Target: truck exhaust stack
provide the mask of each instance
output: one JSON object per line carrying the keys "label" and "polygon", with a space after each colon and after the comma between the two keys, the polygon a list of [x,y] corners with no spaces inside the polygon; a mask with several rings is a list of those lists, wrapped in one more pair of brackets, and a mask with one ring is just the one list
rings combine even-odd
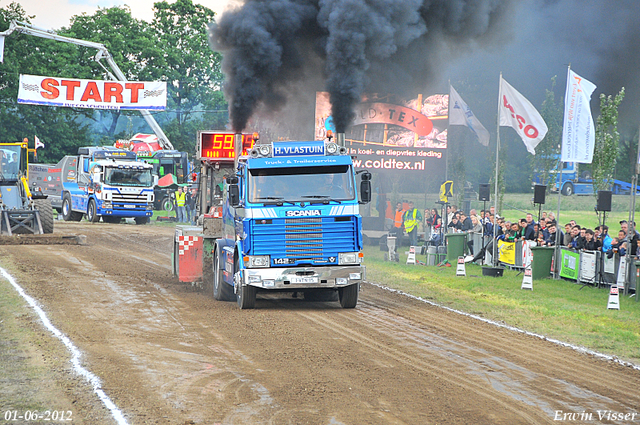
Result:
{"label": "truck exhaust stack", "polygon": [[337,133],[336,136],[336,142],[338,146],[345,147],[345,133]]}

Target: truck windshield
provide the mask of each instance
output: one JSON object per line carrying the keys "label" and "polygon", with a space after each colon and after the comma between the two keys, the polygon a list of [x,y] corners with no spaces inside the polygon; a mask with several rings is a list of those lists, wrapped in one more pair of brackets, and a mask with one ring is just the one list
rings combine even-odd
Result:
{"label": "truck windshield", "polygon": [[116,168],[107,168],[105,171],[104,183],[109,185],[118,186],[138,186],[147,187],[151,186],[153,181],[151,173],[151,169]]}
{"label": "truck windshield", "polygon": [[0,145],[0,180],[17,180],[19,179],[21,155],[21,145]]}
{"label": "truck windshield", "polygon": [[250,202],[257,203],[282,201],[295,202],[313,202],[315,198],[319,200],[326,199],[338,201],[355,199],[355,193],[352,174],[349,165],[339,165],[337,166],[276,168],[260,169],[250,169],[248,180],[248,198]]}

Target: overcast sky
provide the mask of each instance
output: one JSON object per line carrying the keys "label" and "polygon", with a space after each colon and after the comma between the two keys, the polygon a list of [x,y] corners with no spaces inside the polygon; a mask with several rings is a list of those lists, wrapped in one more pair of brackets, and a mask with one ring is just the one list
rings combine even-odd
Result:
{"label": "overcast sky", "polygon": [[[33,25],[46,29],[58,29],[64,26],[69,26],[70,22],[72,16],[84,13],[90,15],[94,13],[98,7],[109,7],[123,5],[127,5],[131,8],[132,14],[135,18],[141,19],[150,22],[153,16],[153,4],[158,0],[17,0],[25,10],[28,15],[36,15],[32,20]],[[195,3],[203,5],[220,14],[228,5],[233,3],[233,0],[196,0]],[[6,7],[12,0],[0,0],[0,7]]]}

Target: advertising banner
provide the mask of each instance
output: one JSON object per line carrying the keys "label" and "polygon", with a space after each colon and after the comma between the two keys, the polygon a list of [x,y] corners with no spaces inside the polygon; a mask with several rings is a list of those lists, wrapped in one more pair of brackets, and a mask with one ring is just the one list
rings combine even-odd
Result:
{"label": "advertising banner", "polygon": [[596,267],[597,253],[594,251],[582,251],[580,259],[580,270],[579,281],[587,283],[594,283],[596,280]]}
{"label": "advertising banner", "polygon": [[595,144],[595,129],[590,107],[590,102],[591,96],[596,87],[593,83],[579,76],[569,69],[567,77],[567,85],[565,95],[565,107],[561,155],[561,161],[566,162],[591,163],[592,161]]}
{"label": "advertising banner", "polygon": [[579,271],[580,259],[580,254],[581,253],[563,249],[561,251],[561,261],[560,276],[568,279],[577,280]]}
{"label": "advertising banner", "polygon": [[516,255],[515,250],[516,252],[516,242],[507,242],[500,239],[497,244],[498,250],[498,257],[500,262],[511,265],[515,265]]}
{"label": "advertising banner", "polygon": [[[354,162],[356,169],[366,168],[370,171],[385,171],[419,173],[436,176],[445,175],[445,154],[447,146],[448,108],[449,96],[438,94],[424,97],[420,95],[415,99],[407,101],[391,95],[385,96],[374,94],[363,95],[362,102],[355,107],[356,116],[346,135],[346,145],[350,154],[356,156]],[[316,140],[325,139],[328,129],[335,133],[331,112],[330,95],[326,92],[316,92],[315,133]]]}
{"label": "advertising banner", "polygon": [[18,98],[18,103],[23,104],[101,109],[162,110],[166,109],[166,99],[167,95],[166,82],[129,82],[79,79],[26,75],[20,75]]}

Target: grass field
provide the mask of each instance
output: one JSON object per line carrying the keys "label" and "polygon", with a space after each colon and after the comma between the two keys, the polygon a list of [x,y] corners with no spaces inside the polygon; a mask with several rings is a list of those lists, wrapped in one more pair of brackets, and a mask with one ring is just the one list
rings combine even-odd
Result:
{"label": "grass field", "polygon": [[[604,353],[614,355],[640,365],[640,303],[627,296],[620,296],[620,310],[607,310],[608,290],[582,286],[570,281],[549,279],[533,281],[533,291],[520,289],[523,276],[514,271],[506,270],[503,278],[483,277],[480,265],[466,264],[466,277],[456,277],[456,267],[445,267],[406,265],[406,247],[398,250],[400,257],[400,263],[384,261],[384,253],[377,247],[365,247],[365,263],[367,267],[367,280],[409,293],[449,307],[497,321],[526,330]],[[417,256],[424,262],[424,256]]]}
{"label": "grass field", "polygon": [[[467,264],[467,277],[455,277],[455,267],[432,267],[406,265],[405,247],[399,249],[400,263],[384,262],[384,253],[377,247],[365,247],[365,257],[368,280],[430,300],[440,304],[547,336],[607,354],[614,355],[640,365],[640,302],[635,301],[636,297],[620,296],[621,310],[607,310],[608,289],[582,286],[571,281],[547,279],[533,281],[534,291],[520,290],[523,276],[514,271],[507,270],[502,278],[484,277],[480,266]],[[592,196],[574,196],[561,198],[560,224],[564,224],[573,218],[579,224],[592,228],[598,225],[598,218],[594,210],[596,199]],[[525,216],[526,212],[531,212],[537,217],[537,210],[531,202],[532,194],[505,194],[502,215],[509,220],[515,220]],[[629,196],[614,195],[612,201],[612,212],[608,213],[606,220],[611,232],[619,230],[619,221],[629,217]],[[436,195],[402,195],[401,199],[413,200],[418,208],[435,207]],[[557,212],[558,194],[547,195],[544,211]],[[482,209],[482,203],[476,201],[471,203],[471,208]]]}

